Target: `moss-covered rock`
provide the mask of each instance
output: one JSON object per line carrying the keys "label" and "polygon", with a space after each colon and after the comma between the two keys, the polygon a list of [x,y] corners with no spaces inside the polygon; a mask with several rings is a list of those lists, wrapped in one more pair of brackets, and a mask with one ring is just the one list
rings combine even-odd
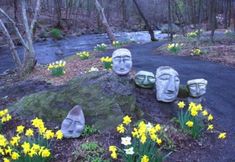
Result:
{"label": "moss-covered rock", "polygon": [[133,94],[134,89],[134,85],[128,77],[120,77],[112,73],[106,72],[93,72],[78,77],[72,80],[66,85],[57,87],[52,90],[44,91],[29,95],[24,97],[11,108],[14,109],[17,114],[23,117],[28,117],[32,118],[36,116],[42,118],[47,121],[61,123],[64,118],[72,107],[78,104],[82,106],[86,120],[87,124],[92,124],[100,130],[104,130],[115,127],[119,123],[121,122],[122,118],[125,114],[129,114],[135,117],[140,116],[142,112],[137,108],[136,103],[136,98]]}

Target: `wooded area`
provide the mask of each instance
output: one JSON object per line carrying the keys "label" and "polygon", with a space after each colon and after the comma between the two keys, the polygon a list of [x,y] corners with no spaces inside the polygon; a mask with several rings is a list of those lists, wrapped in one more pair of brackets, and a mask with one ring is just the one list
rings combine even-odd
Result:
{"label": "wooded area", "polygon": [[[201,27],[207,30],[211,30],[211,40],[213,43],[214,33],[217,28],[227,28],[233,26],[235,29],[235,0],[167,0],[148,0],[147,4],[145,0],[120,0],[116,1],[110,0],[37,0],[39,1],[27,0],[21,1],[15,0],[1,0],[0,3],[1,8],[0,21],[2,29],[0,35],[4,35],[12,52],[12,55],[18,68],[16,69],[24,69],[25,73],[34,66],[36,61],[34,51],[32,44],[35,37],[39,37],[52,28],[58,28],[67,34],[76,33],[82,34],[106,32],[108,35],[111,42],[115,41],[116,39],[113,32],[118,31],[127,31],[148,30],[152,41],[155,41],[154,30],[161,29],[164,24],[168,24],[167,30],[170,35],[171,40],[176,32],[174,28],[176,25],[180,28],[183,35],[189,30],[194,29],[200,31]],[[20,44],[24,46],[26,50],[24,60],[32,60],[21,63],[16,51],[14,43]],[[32,21],[30,26],[28,21]],[[14,39],[16,35],[18,38]]]}

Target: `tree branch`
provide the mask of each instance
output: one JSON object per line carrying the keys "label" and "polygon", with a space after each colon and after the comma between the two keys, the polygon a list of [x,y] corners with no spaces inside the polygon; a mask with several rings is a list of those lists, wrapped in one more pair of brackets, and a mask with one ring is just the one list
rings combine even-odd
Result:
{"label": "tree branch", "polygon": [[34,27],[40,12],[40,8],[41,0],[37,0],[36,7],[35,6],[35,11],[33,19],[31,23],[30,29],[31,33],[33,33],[33,29]]}
{"label": "tree branch", "polygon": [[21,71],[20,70],[22,66],[22,64],[17,52],[14,44],[12,39],[11,38],[9,33],[4,24],[2,20],[0,18],[0,30],[2,27],[3,34],[6,36],[9,47],[10,47],[11,53],[15,63],[16,63],[17,71]]}
{"label": "tree branch", "polygon": [[2,15],[3,15],[12,23],[17,35],[18,35],[19,38],[23,46],[28,49],[28,47],[22,36],[19,31],[18,27],[16,25],[15,21],[11,18],[10,17],[4,10],[0,8],[0,13],[2,13]]}

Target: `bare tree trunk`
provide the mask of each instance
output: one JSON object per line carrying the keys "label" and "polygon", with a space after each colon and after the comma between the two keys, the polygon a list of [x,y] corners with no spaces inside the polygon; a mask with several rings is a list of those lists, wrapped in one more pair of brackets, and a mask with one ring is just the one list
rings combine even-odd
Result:
{"label": "bare tree trunk", "polygon": [[22,66],[21,61],[19,57],[14,44],[12,39],[11,38],[10,34],[9,33],[1,19],[0,20],[0,28],[2,28],[3,33],[7,40],[7,42],[9,46],[12,56],[16,66],[16,69],[19,73],[21,70]]}
{"label": "bare tree trunk", "polygon": [[144,21],[146,26],[151,38],[151,41],[157,41],[157,39],[155,37],[154,32],[151,26],[148,21],[145,17],[138,4],[136,0],[133,0],[134,3],[141,17]]}
{"label": "bare tree trunk", "polygon": [[214,42],[214,34],[217,27],[216,12],[217,0],[210,0],[210,6],[211,4],[210,10],[210,14],[209,18],[210,16],[209,20],[211,33],[211,41]]}
{"label": "bare tree trunk", "polygon": [[233,0],[232,3],[232,15],[233,23],[234,33],[235,31],[235,0]]}
{"label": "bare tree trunk", "polygon": [[171,6],[171,0],[168,0],[168,31],[170,35],[170,41],[173,41],[173,37],[172,26],[172,19]]}
{"label": "bare tree trunk", "polygon": [[103,9],[99,2],[100,1],[96,0],[95,3],[96,8],[99,14],[99,16],[103,26],[104,26],[109,38],[111,42],[115,41],[116,39],[109,25],[104,12],[104,7]]}
{"label": "bare tree trunk", "polygon": [[[28,49],[25,49],[24,57],[24,61],[23,68],[21,74],[23,76],[29,74],[33,69],[36,63],[36,57],[33,45],[32,34],[33,29],[36,21],[37,16],[34,16],[34,19],[33,19],[30,27],[29,24],[26,11],[26,2],[25,0],[21,0],[22,10],[23,22],[26,34],[26,40],[28,47]],[[39,4],[37,3],[38,6],[35,8],[40,7],[40,2],[38,0]],[[35,14],[37,14],[37,8],[35,11]]]}

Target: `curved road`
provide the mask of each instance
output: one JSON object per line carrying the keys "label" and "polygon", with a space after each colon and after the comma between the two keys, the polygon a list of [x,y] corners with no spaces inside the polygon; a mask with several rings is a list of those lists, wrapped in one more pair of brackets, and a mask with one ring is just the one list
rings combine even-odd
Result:
{"label": "curved road", "polygon": [[[224,142],[215,142],[216,151],[213,149],[213,145],[211,149],[209,148],[204,150],[204,154],[200,154],[200,156],[197,161],[213,162],[211,161],[220,162],[235,162],[235,68],[231,68],[223,65],[205,61],[198,60],[191,57],[168,56],[158,55],[156,52],[156,48],[160,46],[166,42],[154,42],[141,45],[133,45],[128,47],[132,53],[133,59],[133,68],[138,71],[139,70],[144,70],[151,71],[155,73],[157,67],[165,65],[171,66],[178,71],[180,76],[181,84],[186,84],[186,80],[197,78],[204,78],[208,80],[208,84],[206,98],[206,102],[207,106],[211,109],[215,119],[214,121],[219,128],[219,130],[226,131],[228,135],[228,139]],[[105,56],[112,56],[110,51],[102,55]],[[199,155],[196,152],[194,156]]]}

